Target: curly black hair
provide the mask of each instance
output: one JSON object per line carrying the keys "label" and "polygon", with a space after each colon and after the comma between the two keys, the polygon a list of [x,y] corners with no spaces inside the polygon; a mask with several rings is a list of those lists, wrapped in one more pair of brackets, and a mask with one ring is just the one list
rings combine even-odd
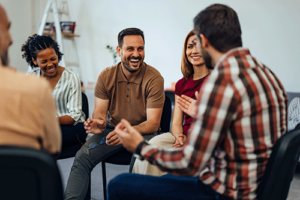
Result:
{"label": "curly black hair", "polygon": [[39,52],[48,48],[53,48],[55,51],[58,57],[58,61],[60,61],[62,58],[63,54],[59,51],[59,47],[58,43],[49,36],[43,36],[45,35],[40,36],[40,35],[35,34],[31,36],[29,36],[29,37],[25,43],[25,44],[22,45],[21,51],[23,52],[22,56],[26,61],[32,68],[39,67],[33,63],[32,58],[33,58],[36,60],[37,55]]}

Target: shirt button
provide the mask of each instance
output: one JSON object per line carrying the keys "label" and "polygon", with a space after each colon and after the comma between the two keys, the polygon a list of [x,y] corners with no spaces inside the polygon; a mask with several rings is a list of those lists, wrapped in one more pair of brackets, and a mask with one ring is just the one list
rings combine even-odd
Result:
{"label": "shirt button", "polygon": [[129,91],[129,87],[127,90]]}
{"label": "shirt button", "polygon": [[130,82],[127,82],[127,84],[130,84]]}
{"label": "shirt button", "polygon": [[127,97],[129,97],[128,94]]}

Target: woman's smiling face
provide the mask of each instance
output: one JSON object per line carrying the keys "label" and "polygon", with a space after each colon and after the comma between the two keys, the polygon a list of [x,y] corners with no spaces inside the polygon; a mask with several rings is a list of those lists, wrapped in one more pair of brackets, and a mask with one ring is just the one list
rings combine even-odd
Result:
{"label": "woman's smiling face", "polygon": [[42,76],[51,77],[55,76],[57,74],[58,66],[58,57],[54,49],[52,48],[48,48],[44,50],[43,50],[38,53],[37,52],[37,57],[35,61],[32,57],[33,62],[40,67],[42,74]]}
{"label": "woman's smiling face", "polygon": [[204,63],[204,61],[202,57],[198,51],[196,47],[196,43],[194,42],[193,41],[196,36],[197,35],[193,35],[191,36],[190,36],[187,42],[186,51],[186,56],[188,60],[193,66],[197,66],[205,64]]}

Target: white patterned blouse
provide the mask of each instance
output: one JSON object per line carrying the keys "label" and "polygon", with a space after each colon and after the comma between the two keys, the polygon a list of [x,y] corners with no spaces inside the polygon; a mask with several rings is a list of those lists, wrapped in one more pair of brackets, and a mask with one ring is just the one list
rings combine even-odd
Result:
{"label": "white patterned blouse", "polygon": [[[65,69],[62,74],[52,93],[56,103],[56,113],[57,117],[59,117],[67,115],[71,117],[75,120],[74,126],[78,123],[86,121],[85,120],[85,115],[82,110],[82,100],[81,87],[80,80],[77,74],[73,72],[66,68]],[[32,71],[28,73],[33,74],[34,74],[40,78],[41,72],[40,68],[37,68]]]}

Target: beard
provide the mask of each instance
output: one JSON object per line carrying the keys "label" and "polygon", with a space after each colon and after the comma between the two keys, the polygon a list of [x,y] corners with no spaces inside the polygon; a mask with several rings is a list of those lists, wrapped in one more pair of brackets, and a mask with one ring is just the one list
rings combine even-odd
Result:
{"label": "beard", "polygon": [[211,70],[214,69],[214,66],[212,66],[212,59],[210,55],[201,47],[201,51],[203,59],[204,59],[204,63],[205,63],[207,69]]}
{"label": "beard", "polygon": [[[124,59],[124,61],[122,58],[122,63],[126,70],[131,73],[137,72],[141,67],[143,63],[143,59],[139,56],[140,57],[129,57],[128,59]],[[130,66],[130,60],[132,59],[138,59],[141,63],[138,67],[137,69],[132,69]]]}
{"label": "beard", "polygon": [[8,66],[9,64],[9,60],[8,51],[4,52],[1,56],[2,64],[4,66]]}

